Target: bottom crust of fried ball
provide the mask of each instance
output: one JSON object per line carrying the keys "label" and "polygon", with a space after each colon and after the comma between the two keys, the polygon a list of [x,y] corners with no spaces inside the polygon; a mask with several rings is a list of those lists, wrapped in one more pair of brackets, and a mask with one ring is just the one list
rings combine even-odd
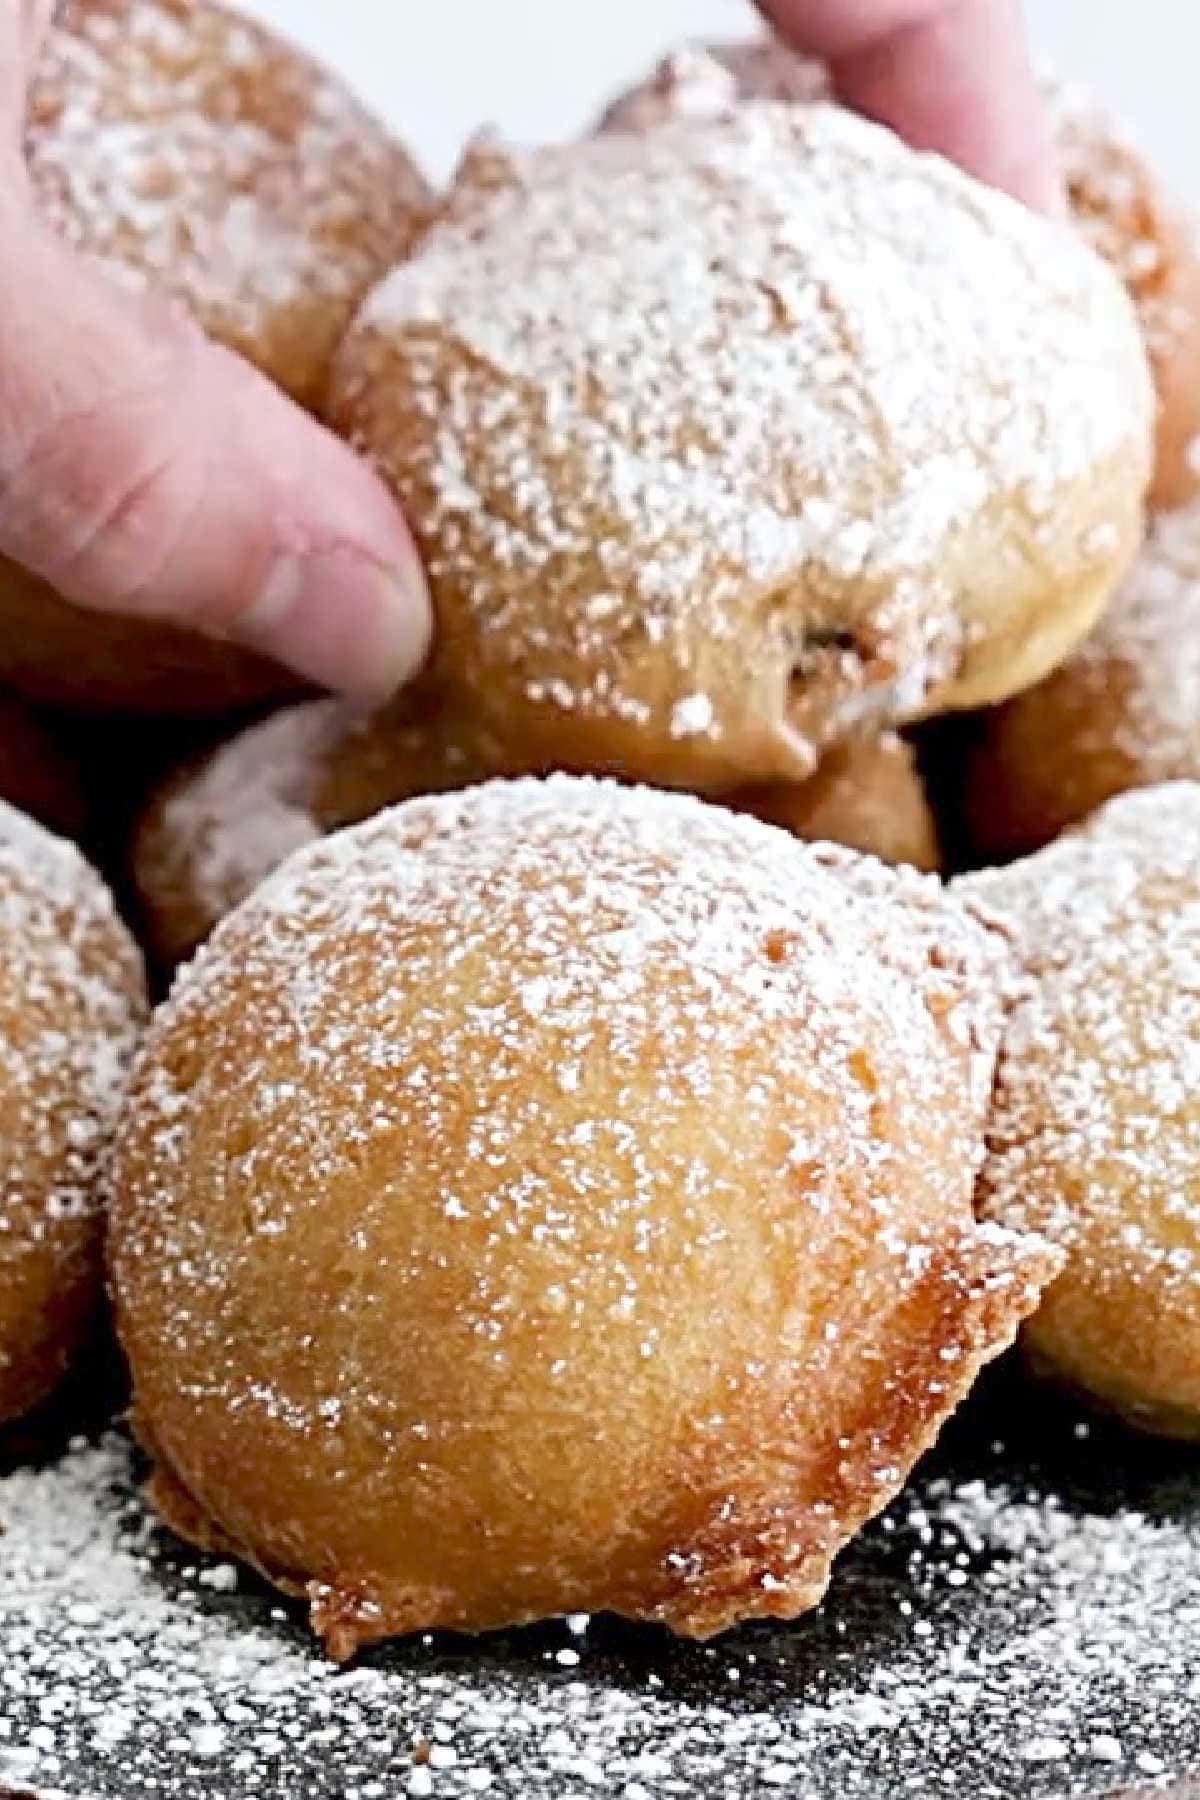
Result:
{"label": "bottom crust of fried ball", "polygon": [[137,1430],[157,1461],[153,1495],[179,1530],[244,1557],[286,1590],[308,1596],[315,1626],[338,1658],[370,1639],[421,1628],[485,1629],[567,1612],[606,1609],[703,1637],[747,1617],[793,1617],[820,1600],[837,1550],[889,1499],[986,1360],[1008,1342],[1058,1263],[1044,1242],[975,1223],[971,1200],[1000,1025],[996,944],[929,879],[788,836],[691,798],[557,777],[414,801],[298,854],[214,933],[153,1024],[119,1138],[110,1247],[119,1328],[134,1374]]}
{"label": "bottom crust of fried ball", "polygon": [[6,805],[0,804],[0,1115],[4,1122],[4,1160],[0,1183],[0,1425],[29,1412],[57,1386],[92,1321],[102,1290],[101,1171],[144,1005],[140,958],[99,878],[72,847]]}
{"label": "bottom crust of fried ball", "polygon": [[[496,777],[550,773],[527,762],[475,715],[449,703],[428,684],[408,689],[397,702],[370,716],[330,699],[295,706],[245,730],[169,778],[149,802],[134,835],[131,865],[145,932],[158,966],[170,970],[192,953],[216,925],[293,851],[409,798],[455,790]],[[808,783],[742,789],[720,800],[806,839],[831,841],[929,871],[940,866],[937,830],[912,749],[894,733],[856,741],[831,752]]]}
{"label": "bottom crust of fried ball", "polygon": [[1140,790],[1112,801],[1085,826],[1025,862],[961,879],[954,891],[1009,937],[1031,981],[1012,1013],[1000,1062],[980,1194],[984,1216],[1014,1228],[1040,1231],[1065,1248],[1069,1261],[1023,1334],[1034,1358],[1144,1428],[1170,1435],[1200,1438],[1200,929],[1200,786],[1187,782]]}

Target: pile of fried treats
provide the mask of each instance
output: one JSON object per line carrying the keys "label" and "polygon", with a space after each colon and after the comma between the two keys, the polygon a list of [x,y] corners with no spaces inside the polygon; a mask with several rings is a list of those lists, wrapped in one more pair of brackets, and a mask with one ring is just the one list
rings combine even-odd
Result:
{"label": "pile of fried treats", "polygon": [[772,41],[676,52],[578,142],[523,150],[481,135],[443,194],[328,72],[213,0],[78,0],[52,32],[30,102],[25,154],[48,223],[129,286],[158,286],[373,462],[412,526],[434,598],[436,641],[418,681],[377,712],[298,692],[288,673],[227,644],[75,607],[13,564],[0,565],[0,1100],[0,1422],[29,1417],[109,1319],[125,1352],[152,1503],[180,1536],[246,1562],[307,1606],[333,1658],[390,1634],[609,1610],[696,1637],[815,1606],[840,1548],[894,1496],[985,1365],[1020,1337],[1031,1380],[1066,1383],[1149,1433],[1200,1434],[1200,635],[1200,248],[1142,156],[1094,104],[1047,77],[1070,214],[1043,218],[838,106],[823,70]]}

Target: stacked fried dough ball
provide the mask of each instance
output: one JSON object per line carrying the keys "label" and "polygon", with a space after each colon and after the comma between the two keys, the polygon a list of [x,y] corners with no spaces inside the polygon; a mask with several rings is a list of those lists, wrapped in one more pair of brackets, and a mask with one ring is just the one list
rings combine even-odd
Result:
{"label": "stacked fried dough ball", "polygon": [[[171,970],[190,955],[225,915],[243,901],[290,853],[330,832],[355,824],[406,798],[457,789],[497,776],[545,772],[548,764],[522,757],[477,715],[426,685],[414,687],[388,708],[367,716],[336,700],[314,701],[283,710],[183,768],[157,792],[139,823],[132,846],[132,867],[146,935],[158,967]],[[806,783],[736,789],[721,800],[810,840],[831,840],[928,871],[941,866],[937,829],[912,748],[893,732],[836,747]]]}
{"label": "stacked fried dough ball", "polygon": [[[1083,236],[1120,276],[1136,308],[1152,366],[1159,407],[1152,502],[1160,507],[1182,504],[1200,488],[1200,464],[1192,450],[1200,434],[1200,257],[1195,226],[1162,188],[1152,168],[1118,123],[1083,90],[1050,77],[1044,81],[1071,217]],[[809,105],[830,97],[829,73],[822,65],[801,57],[776,38],[681,49],[664,59],[652,76],[610,105],[601,122],[602,131],[646,131],[675,119],[719,116],[734,104],[769,99]]]}
{"label": "stacked fried dough ball", "polygon": [[1046,681],[983,717],[968,766],[965,812],[972,843],[978,855],[1001,859],[1039,849],[1119,792],[1179,778],[1200,779],[1200,500],[1157,518],[1145,546],[1096,630]]}
{"label": "stacked fried dough ball", "polygon": [[1188,782],[1147,789],[1114,800],[1081,829],[1024,862],[965,878],[956,889],[978,915],[1005,931],[1032,979],[1009,1019],[988,1131],[989,1149],[980,1191],[984,1216],[1045,1234],[1070,1252],[1068,1264],[1027,1329],[1029,1345],[1054,1370],[1151,1429],[1200,1437],[1200,836],[1200,785]]}
{"label": "stacked fried dough ball", "polygon": [[154,1023],[117,1152],[112,1252],[120,1325],[136,1381],[138,1429],[156,1458],[155,1497],[184,1534],[228,1546],[309,1602],[335,1656],[379,1635],[432,1626],[479,1630],[556,1613],[607,1608],[703,1637],[747,1616],[791,1617],[820,1599],[836,1549],[888,1498],[986,1360],[1007,1342],[1056,1264],[1045,1243],[975,1224],[971,1203],[1001,1017],[990,942],[931,882],[817,848],[690,798],[557,777],[411,802],[297,855],[215,933]]}
{"label": "stacked fried dough ball", "polygon": [[140,957],[101,882],[74,848],[0,801],[0,1105],[4,1121],[4,1163],[0,1186],[0,1424],[25,1413],[54,1389],[97,1312],[102,1288],[102,1181],[104,1162],[144,1004]]}
{"label": "stacked fried dough ball", "polygon": [[[128,854],[145,937],[161,971],[191,958],[145,1035],[111,1158],[110,1276],[156,1502],[185,1537],[242,1556],[308,1605],[335,1657],[396,1630],[488,1627],[601,1607],[701,1637],[746,1617],[792,1617],[820,1599],[839,1548],[890,1497],[977,1375],[1021,1328],[1037,1361],[1153,1430],[1195,1435],[1199,1392],[1190,1088],[1200,1008],[1200,787],[1146,788],[1027,862],[943,884],[876,859],[939,869],[946,751],[920,722],[979,708],[951,851],[1036,848],[1122,788],[1195,773],[1189,663],[1170,649],[1200,572],[1200,503],[1190,510],[1200,317],[1193,244],[1147,170],[1095,114],[1055,98],[1076,230],[1031,214],[832,104],[824,71],[763,43],[674,57],[584,142],[523,153],[480,139],[436,205],[405,156],[322,71],[209,0],[83,0],[56,32],[31,112],[27,154],[55,226],[139,283],[156,281],[375,460],[412,522],[432,583],[439,634],[420,684],[371,716],[329,699],[298,702],[203,750],[152,797]],[[0,812],[0,912],[18,939],[0,1042],[31,1149],[0,1216],[17,1252],[10,1305],[0,1235],[0,1418],[36,1403],[64,1367],[95,1302],[103,1149],[138,1020],[138,964],[90,870],[37,826]],[[0,581],[0,678],[90,706],[199,708],[270,690],[275,673],[168,635],[137,649],[6,571]],[[50,815],[47,793],[15,787],[26,761],[0,710],[0,786]],[[1138,558],[1149,485],[1172,503]],[[111,131],[137,152],[115,172]]]}
{"label": "stacked fried dough ball", "polygon": [[368,299],[334,363],[331,418],[390,479],[425,556],[439,621],[435,674],[523,751],[674,785],[717,790],[745,782],[805,779],[824,750],[855,731],[1003,698],[1045,674],[1094,622],[1140,536],[1151,404],[1144,355],[1120,286],[1073,236],[837,107],[747,103],[716,116],[524,154],[487,141],[474,147],[419,251]]}

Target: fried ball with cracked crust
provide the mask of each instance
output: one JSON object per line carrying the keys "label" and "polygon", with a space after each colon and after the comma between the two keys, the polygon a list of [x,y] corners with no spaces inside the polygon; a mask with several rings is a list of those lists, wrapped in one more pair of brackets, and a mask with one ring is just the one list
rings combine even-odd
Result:
{"label": "fried ball with cracked crust", "polygon": [[[478,717],[448,703],[428,684],[419,684],[372,715],[333,699],[295,705],[244,731],[174,773],[151,798],[135,830],[130,861],[144,932],[159,968],[171,969],[190,956],[213,928],[298,848],[410,798],[463,788],[494,777],[550,773],[547,768],[522,762]],[[741,790],[719,799],[807,839],[826,839],[931,870],[939,865],[936,826],[910,748],[892,733],[875,743],[858,741],[832,752],[804,784]]]}
{"label": "fried ball with cracked crust", "polygon": [[1038,1361],[1149,1431],[1200,1438],[1200,1157],[1200,786],[1187,782],[1139,790],[1110,802],[1083,827],[1023,863],[963,878],[954,886],[959,897],[1009,936],[1030,977],[1029,991],[1011,1013],[1000,1061],[980,1191],[982,1215],[1012,1228],[1040,1231],[1067,1250],[1068,1264],[1025,1329],[1025,1343]]}
{"label": "fried ball with cracked crust", "polygon": [[1001,1017],[996,982],[1008,959],[933,880],[783,834],[689,797],[555,776],[414,801],[298,854],[216,931],[153,1024],[118,1142],[111,1252],[119,1328],[134,1373],[138,1433],[157,1459],[152,1494],[177,1530],[240,1555],[311,1604],[313,1621],[336,1657],[380,1636],[429,1627],[479,1630],[568,1611],[608,1609],[703,1637],[745,1617],[794,1616],[821,1598],[837,1550],[886,1501],[986,1361],[1008,1341],[1058,1262],[1044,1243],[976,1222],[971,1203]]}
{"label": "fried ball with cracked crust", "polygon": [[[333,350],[366,289],[409,251],[430,193],[409,156],[333,76],[284,40],[214,0],[76,0],[51,31],[29,99],[25,148],[35,199],[54,230],[138,292],[152,286],[183,302],[210,335],[245,356],[304,406],[315,409],[322,397]],[[219,711],[297,688],[295,678],[246,652],[158,624],[109,618],[69,604],[14,563],[0,562],[0,679],[38,698],[76,707],[157,712]]]}
{"label": "fried ball with cracked crust", "polygon": [[[1194,223],[1161,184],[1151,164],[1121,124],[1082,87],[1048,74],[1043,79],[1071,215],[1089,243],[1120,276],[1135,306],[1148,351],[1158,399],[1155,473],[1149,500],[1154,507],[1180,506],[1200,488],[1200,255]],[[713,116],[738,103],[764,98],[804,105],[832,97],[829,69],[768,34],[743,41],[681,47],[664,58],[650,77],[613,101],[599,123],[602,131],[645,131],[676,118]]]}
{"label": "fried ball with cracked crust", "polygon": [[134,1043],[143,1021],[144,989],[140,957],[99,877],[73,847],[0,801],[0,1111],[4,1120],[4,1160],[0,1186],[0,1424],[21,1416],[54,1391],[92,1321],[102,1293],[102,1168]]}
{"label": "fried ball with cracked crust", "polygon": [[477,143],[417,254],[369,298],[335,363],[331,418],[389,477],[422,547],[439,622],[434,669],[529,757],[624,769],[637,779],[707,789],[807,777],[830,743],[908,718],[998,699],[1041,677],[1087,632],[1140,541],[1153,403],[1143,347],[1121,285],[1075,236],[837,107],[764,105],[526,154]]}
{"label": "fried ball with cracked crust", "polygon": [[1095,631],[1048,680],[979,718],[979,736],[967,760],[963,812],[972,849],[980,859],[1000,860],[1037,850],[1121,792],[1181,778],[1200,778],[1200,500],[1156,519],[1146,545]]}

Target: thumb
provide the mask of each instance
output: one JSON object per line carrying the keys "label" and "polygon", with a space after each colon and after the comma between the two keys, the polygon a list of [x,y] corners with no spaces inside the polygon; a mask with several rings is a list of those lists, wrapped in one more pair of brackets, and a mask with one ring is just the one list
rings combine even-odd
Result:
{"label": "thumb", "polygon": [[1050,213],[1062,210],[1063,200],[1049,122],[1034,74],[1019,0],[757,0],[762,10],[797,48],[830,61],[841,99],[887,124],[919,148],[935,150],[955,160],[973,174]]}
{"label": "thumb", "polygon": [[429,598],[415,550],[393,501],[369,467],[241,360],[209,342],[183,313],[157,297],[129,296],[103,271],[80,260],[38,223],[11,183],[0,181],[0,269],[20,272],[0,290],[0,552],[27,567],[77,604],[231,639],[273,657],[315,682],[368,699],[386,696],[413,673],[428,648]]}

